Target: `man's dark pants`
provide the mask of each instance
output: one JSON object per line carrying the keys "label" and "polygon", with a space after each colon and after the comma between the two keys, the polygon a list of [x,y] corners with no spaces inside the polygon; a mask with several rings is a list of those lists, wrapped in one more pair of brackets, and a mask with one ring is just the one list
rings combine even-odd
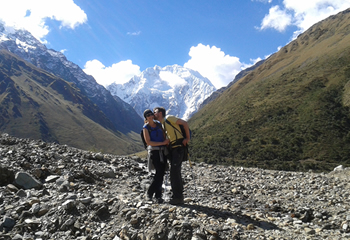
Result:
{"label": "man's dark pants", "polygon": [[171,185],[173,194],[172,198],[175,199],[183,199],[183,183],[182,179],[181,170],[182,162],[185,161],[187,156],[185,154],[185,147],[174,147],[176,148],[172,148],[170,162],[171,162],[170,175]]}

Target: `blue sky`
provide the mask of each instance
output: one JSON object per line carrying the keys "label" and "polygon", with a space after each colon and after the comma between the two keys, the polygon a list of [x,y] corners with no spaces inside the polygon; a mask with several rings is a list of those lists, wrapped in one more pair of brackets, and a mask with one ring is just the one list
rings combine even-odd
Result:
{"label": "blue sky", "polygon": [[211,80],[217,88],[227,85],[239,71],[272,54],[315,23],[350,7],[350,0],[238,0],[203,0],[199,1],[181,0],[68,0],[0,0],[0,20],[8,26],[26,29],[43,42],[47,47],[64,53],[69,60],[77,64],[89,74],[93,75],[98,82],[105,86],[113,82],[123,83],[147,68],[157,65],[163,67],[176,64],[194,69]]}

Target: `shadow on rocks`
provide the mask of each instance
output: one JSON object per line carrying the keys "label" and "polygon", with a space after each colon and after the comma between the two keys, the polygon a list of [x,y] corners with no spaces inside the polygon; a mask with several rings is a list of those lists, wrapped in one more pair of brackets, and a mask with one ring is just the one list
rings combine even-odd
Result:
{"label": "shadow on rocks", "polygon": [[209,207],[205,206],[197,205],[184,204],[180,207],[188,208],[195,211],[200,212],[217,219],[221,218],[224,219],[234,219],[237,224],[241,224],[247,227],[248,225],[252,224],[257,227],[261,228],[265,230],[282,230],[276,225],[272,223],[265,221],[261,221],[253,219],[249,216],[244,214],[242,214],[238,211],[236,212],[232,212]]}

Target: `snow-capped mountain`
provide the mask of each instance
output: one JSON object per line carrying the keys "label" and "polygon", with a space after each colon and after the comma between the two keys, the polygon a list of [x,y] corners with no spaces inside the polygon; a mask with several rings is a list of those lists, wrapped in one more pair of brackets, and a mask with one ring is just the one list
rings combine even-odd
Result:
{"label": "snow-capped mountain", "polygon": [[67,60],[64,54],[51,49],[47,49],[45,45],[32,36],[27,30],[16,30],[6,27],[0,23],[0,49],[6,49],[14,54],[38,67],[51,73],[67,81],[75,84],[82,92],[84,94],[92,100],[111,121],[114,125],[116,130],[126,133],[130,131],[138,132],[141,124],[142,124],[142,120],[136,113],[131,106],[114,96],[107,90],[102,85],[98,84],[92,76],[88,75],[77,65]]}
{"label": "snow-capped mountain", "polygon": [[148,108],[152,109],[157,106],[165,107],[167,114],[174,115],[184,119],[188,119],[196,112],[203,101],[213,93],[216,89],[209,79],[202,76],[196,71],[176,65],[168,66],[162,68],[158,66],[146,69],[139,76],[135,76],[127,82],[123,84],[112,84],[106,87],[112,94],[113,96],[117,96],[132,106],[139,115],[143,117],[143,111]]}

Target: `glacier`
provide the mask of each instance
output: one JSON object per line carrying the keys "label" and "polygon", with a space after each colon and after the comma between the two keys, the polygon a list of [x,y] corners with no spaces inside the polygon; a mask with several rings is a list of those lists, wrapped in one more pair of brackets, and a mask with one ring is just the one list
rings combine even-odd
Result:
{"label": "glacier", "polygon": [[130,104],[142,118],[145,109],[153,109],[154,107],[161,106],[167,110],[167,114],[176,116],[185,120],[188,120],[199,108],[203,101],[211,95],[216,89],[209,79],[205,78],[198,72],[175,64],[175,65],[163,67],[157,66],[144,70],[140,75],[132,77],[129,81],[123,84],[112,83],[106,87],[112,95],[117,97]]}

